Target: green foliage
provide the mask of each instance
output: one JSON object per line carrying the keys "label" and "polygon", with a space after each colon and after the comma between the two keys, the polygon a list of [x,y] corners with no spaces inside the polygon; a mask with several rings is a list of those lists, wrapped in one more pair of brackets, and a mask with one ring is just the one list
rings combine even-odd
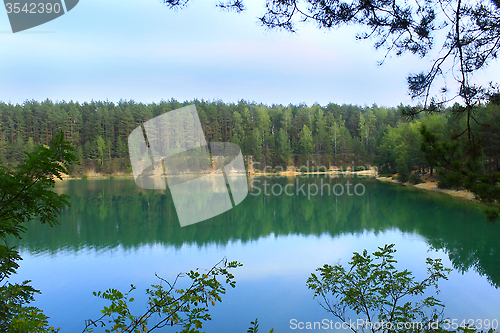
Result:
{"label": "green foliage", "polygon": [[415,183],[421,182],[413,173],[419,173],[428,171],[432,174],[436,169],[438,176],[438,187],[445,189],[465,189],[475,194],[476,198],[490,206],[486,212],[489,220],[495,220],[500,213],[500,148],[500,126],[500,107],[490,104],[483,106],[479,106],[474,110],[477,123],[471,126],[470,138],[466,135],[467,119],[458,112],[464,107],[457,105],[443,110],[441,115],[420,116],[418,120],[407,123],[402,123],[395,127],[388,126],[377,147],[374,162],[378,166],[381,174],[398,172],[400,181]]}
{"label": "green foliage", "polygon": [[58,332],[59,330],[52,327],[48,326],[48,317],[44,315],[42,311],[35,307],[26,305],[34,300],[34,294],[40,292],[27,284],[31,281],[27,280],[20,284],[8,284],[0,287],[0,331],[8,333],[33,332]]}
{"label": "green foliage", "polygon": [[484,157],[483,148],[474,142],[466,140],[440,140],[424,126],[421,130],[421,134],[424,138],[421,148],[429,162],[441,167],[440,176],[439,187],[444,188],[464,188],[475,194],[476,198],[491,206],[486,210],[486,215],[489,220],[494,220],[500,215],[500,207],[498,206],[500,201],[500,172],[487,172],[482,161]]}
{"label": "green foliage", "polygon": [[243,120],[240,114],[236,110],[233,114],[233,126],[232,133],[233,131],[232,138],[232,142],[236,144],[241,147],[245,141],[245,133],[243,125]]}
{"label": "green foliage", "polygon": [[398,174],[398,180],[404,183],[408,181],[409,175],[409,171],[407,159],[405,155],[401,155],[396,161],[397,167],[396,165],[396,170]]}
{"label": "green foliage", "polygon": [[279,130],[278,135],[277,142],[277,146],[279,153],[280,159],[279,157],[278,165],[284,166],[284,167],[288,166],[292,164],[291,161],[292,152],[290,143],[288,135],[288,134],[283,128]]}
{"label": "green foliage", "polygon": [[254,156],[255,161],[260,163],[262,159],[262,143],[263,139],[262,138],[261,133],[258,128],[254,128],[252,132],[251,137],[251,143],[250,143],[252,155]]}
{"label": "green foliage", "polygon": [[248,328],[247,333],[257,333],[258,331],[259,326],[257,317],[255,320],[256,321],[251,321],[251,326]]}
{"label": "green foliage", "polygon": [[[131,171],[128,148],[128,135],[145,121],[176,108],[195,103],[207,141],[234,142],[241,147],[243,155],[253,155],[253,160],[263,164],[261,168],[268,166],[293,166],[303,154],[300,139],[304,124],[308,127],[312,140],[312,146],[308,144],[306,150],[316,155],[316,164],[328,167],[332,164],[351,163],[353,155],[361,152],[364,156],[354,156],[355,161],[370,162],[376,145],[387,124],[394,125],[398,118],[396,108],[364,107],[331,103],[325,106],[290,105],[286,107],[279,105],[269,106],[241,101],[237,104],[194,100],[181,103],[174,100],[148,104],[137,104],[132,101],[115,103],[96,101],[79,104],[46,100],[42,102],[30,101],[20,105],[0,103],[0,159],[12,167],[20,163],[22,158],[21,150],[31,145],[30,137],[34,144],[48,144],[53,133],[63,130],[67,139],[77,148],[77,154],[82,167],[74,166],[73,173],[81,174],[93,169],[97,172]],[[17,115],[23,113],[25,121]]]}
{"label": "green foliage", "polygon": [[300,152],[305,155],[308,156],[314,151],[314,145],[311,131],[307,125],[304,125],[301,132],[299,136],[300,138]]}
{"label": "green foliage", "polygon": [[374,112],[368,108],[365,113],[360,115],[359,126],[360,135],[361,139],[365,146],[365,150],[368,151],[373,142],[371,135],[375,128],[375,124],[376,118]]}
{"label": "green foliage", "polygon": [[[208,270],[204,271],[198,268],[185,274],[178,274],[172,283],[158,276],[161,282],[159,285],[152,285],[151,289],[147,289],[146,293],[149,297],[147,310],[139,315],[133,315],[128,305],[135,300],[128,295],[136,288],[132,285],[128,293],[123,293],[115,289],[109,289],[104,292],[94,292],[95,296],[111,301],[110,305],[103,308],[101,317],[95,320],[87,320],[84,332],[91,332],[98,327],[106,327],[105,332],[128,332],[132,333],[147,332],[163,327],[176,325],[181,327],[180,333],[197,333],[202,327],[204,322],[211,319],[209,312],[209,306],[222,301],[221,295],[227,292],[222,282],[234,288],[235,284],[234,277],[229,270],[243,265],[235,261],[230,262],[224,259]],[[179,279],[187,276],[191,281],[188,288],[177,288]],[[153,323],[149,321],[154,315],[157,321]]]}
{"label": "green foliage", "polygon": [[[76,161],[76,156],[71,152],[75,149],[65,140],[62,131],[51,142],[51,146],[37,146],[33,153],[26,153],[26,160],[12,171],[0,165],[0,189],[1,193],[0,206],[0,237],[6,245],[6,237],[10,235],[19,238],[26,229],[23,223],[38,217],[42,223],[47,223],[52,226],[58,223],[56,218],[57,214],[65,205],[69,205],[66,195],[59,195],[51,190],[55,184],[54,177],[62,179],[62,175],[70,172],[69,168],[71,164]],[[7,258],[15,256],[15,251],[5,245],[0,245],[1,253],[8,256],[2,256],[2,261],[0,267],[0,281],[16,271],[17,264],[12,265]]]}
{"label": "green foliage", "polygon": [[[338,120],[334,120],[327,130],[325,147],[325,151],[330,154],[333,154],[333,164],[337,166],[337,158],[351,151],[352,147],[352,139],[351,135],[349,131],[346,126],[341,114]],[[380,133],[377,134],[380,135]]]}
{"label": "green foliage", "polygon": [[[251,321],[251,326],[248,328],[247,333],[257,333],[259,331],[259,327],[258,320],[256,317],[255,321]],[[274,329],[271,329],[269,333],[273,333],[274,331]]]}
{"label": "green foliage", "polygon": [[404,182],[408,179],[410,171],[419,169],[424,166],[424,161],[420,147],[420,143],[421,139],[418,130],[422,123],[421,121],[415,121],[410,123],[402,123],[395,127],[388,126],[380,141],[379,145],[376,149],[376,155],[373,163],[379,166],[381,173],[394,173],[403,174]]}
{"label": "green foliage", "polygon": [[438,140],[435,134],[429,131],[425,125],[420,130],[423,140],[421,144],[421,148],[427,161],[431,164],[442,167],[448,171],[446,174],[441,172],[439,184],[441,188],[449,188],[453,187],[460,188],[462,184],[462,180],[465,175],[462,171],[462,166],[464,163],[468,163],[465,159],[464,152],[459,141],[452,141]]}
{"label": "green foliage", "polygon": [[[9,246],[8,237],[21,238],[21,234],[26,231],[25,222],[38,218],[43,223],[47,223],[52,226],[59,223],[56,218],[61,209],[69,203],[66,195],[60,195],[52,191],[55,182],[54,177],[61,179],[62,175],[70,173],[69,166],[76,161],[76,156],[71,152],[75,149],[64,139],[64,135],[61,131],[56,137],[51,140],[51,146],[39,146],[33,147],[34,152],[26,152],[25,160],[11,171],[0,165],[0,239],[2,243],[0,247],[0,282],[6,280],[10,275],[14,274],[19,266],[17,262],[22,259],[15,247]],[[6,332],[51,332],[55,329],[47,326],[47,318],[40,309],[25,305],[34,300],[34,294],[40,292],[28,285],[29,281],[19,284],[11,284],[7,282],[0,288],[0,328]]]}
{"label": "green foliage", "polygon": [[418,174],[414,172],[413,172],[409,175],[408,179],[409,183],[414,184],[419,184],[423,182]]}
{"label": "green foliage", "polygon": [[[409,323],[418,321],[426,325],[430,322],[438,320],[440,312],[436,308],[443,307],[442,303],[433,296],[424,296],[426,288],[433,287],[439,292],[438,281],[442,279],[447,279],[447,275],[451,270],[442,266],[441,259],[434,259],[427,258],[428,276],[419,283],[408,270],[398,271],[395,266],[397,262],[394,258],[394,244],[382,246],[370,256],[365,249],[362,253],[354,253],[347,269],[339,264],[332,266],[327,264],[317,269],[319,275],[312,273],[307,282],[308,288],[314,290],[314,297],[321,297],[320,305],[327,311],[344,322],[349,322],[348,311],[354,311],[357,317],[361,316],[371,322]],[[417,296],[416,300],[408,298]]]}
{"label": "green foliage", "polygon": [[35,149],[35,145],[34,141],[32,137],[29,137],[27,144],[27,146],[25,147],[27,147],[26,151],[30,153],[32,153]]}
{"label": "green foliage", "polygon": [[106,148],[106,145],[104,139],[100,136],[98,136],[97,141],[98,160],[98,163],[102,165],[104,160],[104,156]]}
{"label": "green foliage", "polygon": [[[45,193],[47,188],[52,187],[54,182],[51,176],[55,176],[61,179],[62,174],[68,172],[69,162],[74,161],[74,155],[68,152],[73,148],[63,141],[63,135],[61,132],[52,142],[52,147],[44,146],[39,146],[34,153],[27,153],[27,158],[22,165],[17,166],[14,172],[10,172],[4,167],[0,168],[1,173],[2,189],[4,193],[1,203],[1,216],[3,221],[13,219],[19,222],[23,221],[25,216],[30,210],[32,202],[43,194],[44,199],[49,194]],[[55,218],[45,211],[43,222],[55,222]],[[49,196],[49,202],[53,201],[54,197]],[[14,208],[10,205],[16,205]],[[52,204],[50,208],[54,208]]]}

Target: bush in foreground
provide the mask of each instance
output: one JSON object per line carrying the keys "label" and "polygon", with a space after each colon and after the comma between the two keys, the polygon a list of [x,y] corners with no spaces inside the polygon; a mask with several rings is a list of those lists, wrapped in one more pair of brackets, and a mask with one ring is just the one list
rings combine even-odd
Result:
{"label": "bush in foreground", "polygon": [[[397,262],[394,258],[395,249],[393,243],[380,248],[372,254],[368,254],[365,249],[361,254],[355,251],[347,269],[339,264],[333,266],[326,264],[316,270],[319,274],[312,273],[307,282],[308,288],[314,290],[314,297],[320,297],[320,306],[344,323],[356,322],[361,319],[368,324],[348,328],[355,332],[369,331],[373,333],[380,332],[446,332],[450,329],[455,331],[476,332],[476,328],[472,326],[467,322],[457,323],[444,318],[443,314],[444,306],[440,301],[433,296],[426,296],[426,290],[432,286],[439,294],[438,283],[442,279],[446,280],[451,269],[443,267],[441,259],[435,259],[427,258],[427,277],[421,281],[417,281],[409,270],[398,271],[395,266]],[[492,331],[497,328],[490,323],[489,327],[482,326],[477,328]],[[376,325],[374,324],[386,323],[386,325]]]}

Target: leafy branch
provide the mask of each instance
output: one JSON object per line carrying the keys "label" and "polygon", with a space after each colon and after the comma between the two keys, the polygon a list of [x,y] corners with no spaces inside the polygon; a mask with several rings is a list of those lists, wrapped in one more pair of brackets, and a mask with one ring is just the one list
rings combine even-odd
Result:
{"label": "leafy branch", "polygon": [[[408,270],[398,271],[395,266],[397,262],[394,258],[394,244],[379,247],[371,256],[365,249],[361,254],[355,251],[347,269],[339,264],[332,266],[327,264],[317,269],[318,274],[312,273],[307,282],[308,288],[314,290],[314,298],[319,297],[321,306],[343,322],[349,322],[348,310],[355,312],[357,316],[363,315],[368,322],[409,323],[417,321],[426,325],[432,321],[436,321],[443,313],[436,309],[445,306],[433,296],[423,297],[427,288],[434,287],[439,294],[438,281],[442,279],[446,279],[451,269],[444,268],[440,259],[426,259],[428,276],[419,283]],[[382,331],[385,327],[381,326],[379,328],[371,327],[372,332]],[[357,332],[357,328],[349,326],[353,332]],[[411,297],[419,297],[416,301],[408,299]]]}
{"label": "leafy branch", "polygon": [[[103,308],[101,317],[95,320],[88,319],[83,332],[91,332],[98,327],[104,327],[106,332],[149,332],[169,325],[182,327],[180,333],[197,333],[205,321],[212,320],[209,311],[209,306],[215,306],[216,302],[222,302],[221,296],[226,293],[225,284],[235,288],[234,276],[229,270],[243,265],[235,261],[230,262],[225,258],[208,270],[197,269],[184,273],[179,273],[172,283],[157,276],[161,283],[153,286],[145,291],[149,297],[147,309],[142,315],[133,315],[128,305],[135,300],[129,294],[137,288],[133,284],[127,293],[123,293],[115,289],[109,289],[104,292],[94,292],[95,296],[111,301],[110,305]],[[188,288],[177,288],[178,281],[186,276],[191,282]],[[150,319],[154,315],[161,319],[155,323],[150,323]]]}
{"label": "leafy branch", "polygon": [[[0,283],[14,274],[19,266],[18,261],[22,259],[16,249],[8,245],[7,236],[21,238],[21,234],[26,231],[25,222],[37,218],[43,223],[47,223],[52,226],[59,223],[56,218],[62,208],[70,204],[66,195],[60,195],[52,191],[55,182],[54,177],[61,179],[63,174],[68,174],[70,165],[77,161],[76,156],[71,152],[75,149],[65,139],[62,131],[52,139],[50,146],[36,146],[34,152],[26,153],[26,159],[12,171],[0,164],[0,238],[2,242],[0,246]],[[5,282],[0,288],[0,331],[5,332],[56,332],[55,328],[48,326],[47,318],[39,308],[26,305],[34,300],[34,294],[41,293],[29,285],[30,281],[26,281],[21,284],[12,284]]]}

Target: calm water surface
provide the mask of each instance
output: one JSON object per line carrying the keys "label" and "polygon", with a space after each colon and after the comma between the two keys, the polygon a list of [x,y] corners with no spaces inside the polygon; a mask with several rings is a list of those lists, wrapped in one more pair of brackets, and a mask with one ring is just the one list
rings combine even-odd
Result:
{"label": "calm water surface", "polygon": [[[207,332],[245,332],[251,321],[258,317],[262,333],[274,327],[276,332],[291,332],[290,319],[307,322],[335,319],[320,307],[305,283],[311,272],[326,263],[347,263],[353,251],[372,250],[387,243],[396,243],[398,265],[411,271],[420,279],[425,276],[425,257],[443,258],[445,266],[455,268],[448,280],[440,284],[441,292],[437,297],[446,304],[445,315],[452,319],[500,319],[500,224],[489,224],[475,204],[448,196],[365,179],[333,179],[323,176],[304,178],[256,178],[250,195],[236,208],[212,219],[183,228],[179,225],[170,193],[166,191],[141,190],[132,180],[71,180],[58,183],[55,191],[71,195],[72,207],[64,210],[59,218],[61,225],[52,228],[31,221],[28,232],[19,244],[23,261],[14,281],[32,280],[32,285],[42,291],[34,303],[51,317],[50,323],[65,332],[82,332],[85,319],[98,318],[100,309],[107,303],[93,296],[91,292],[111,288],[127,291],[131,283],[137,286],[133,308],[140,311],[145,304],[144,289],[158,281],[154,274],[172,280],[177,273],[199,267],[209,268],[224,257],[242,262],[244,266],[234,270],[236,284],[211,311],[213,320],[204,325]],[[333,194],[307,195],[308,184],[345,186],[348,180],[354,184],[361,183],[365,190],[363,195]],[[291,195],[272,196],[270,188],[276,184],[275,191],[288,184]],[[295,190],[303,184],[305,192]]]}

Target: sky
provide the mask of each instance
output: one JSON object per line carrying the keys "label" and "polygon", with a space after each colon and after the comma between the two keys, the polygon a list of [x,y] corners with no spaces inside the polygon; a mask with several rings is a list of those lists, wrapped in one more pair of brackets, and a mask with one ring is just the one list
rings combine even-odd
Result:
{"label": "sky", "polygon": [[[246,1],[247,11],[240,14],[225,12],[215,7],[215,0],[192,0],[186,9],[170,10],[158,0],[81,0],[74,9],[55,20],[22,32],[12,33],[6,12],[0,10],[0,101],[21,104],[27,100],[77,101],[106,100],[114,102],[125,100],[148,103],[174,98],[180,101],[197,99],[218,100],[228,103],[243,99],[252,102],[283,105],[304,103],[325,105],[329,103],[389,106],[418,103],[407,94],[406,75],[429,68],[429,61],[410,55],[389,58],[381,67],[376,63],[384,57],[384,52],[374,50],[373,41],[355,41],[355,33],[360,31],[360,27],[348,27],[330,31],[319,30],[314,24],[299,25],[297,34],[276,30],[270,31],[258,24],[257,17],[264,12],[264,1],[256,0]],[[500,65],[496,63],[487,70],[477,75],[478,82],[490,82],[500,73]]]}

